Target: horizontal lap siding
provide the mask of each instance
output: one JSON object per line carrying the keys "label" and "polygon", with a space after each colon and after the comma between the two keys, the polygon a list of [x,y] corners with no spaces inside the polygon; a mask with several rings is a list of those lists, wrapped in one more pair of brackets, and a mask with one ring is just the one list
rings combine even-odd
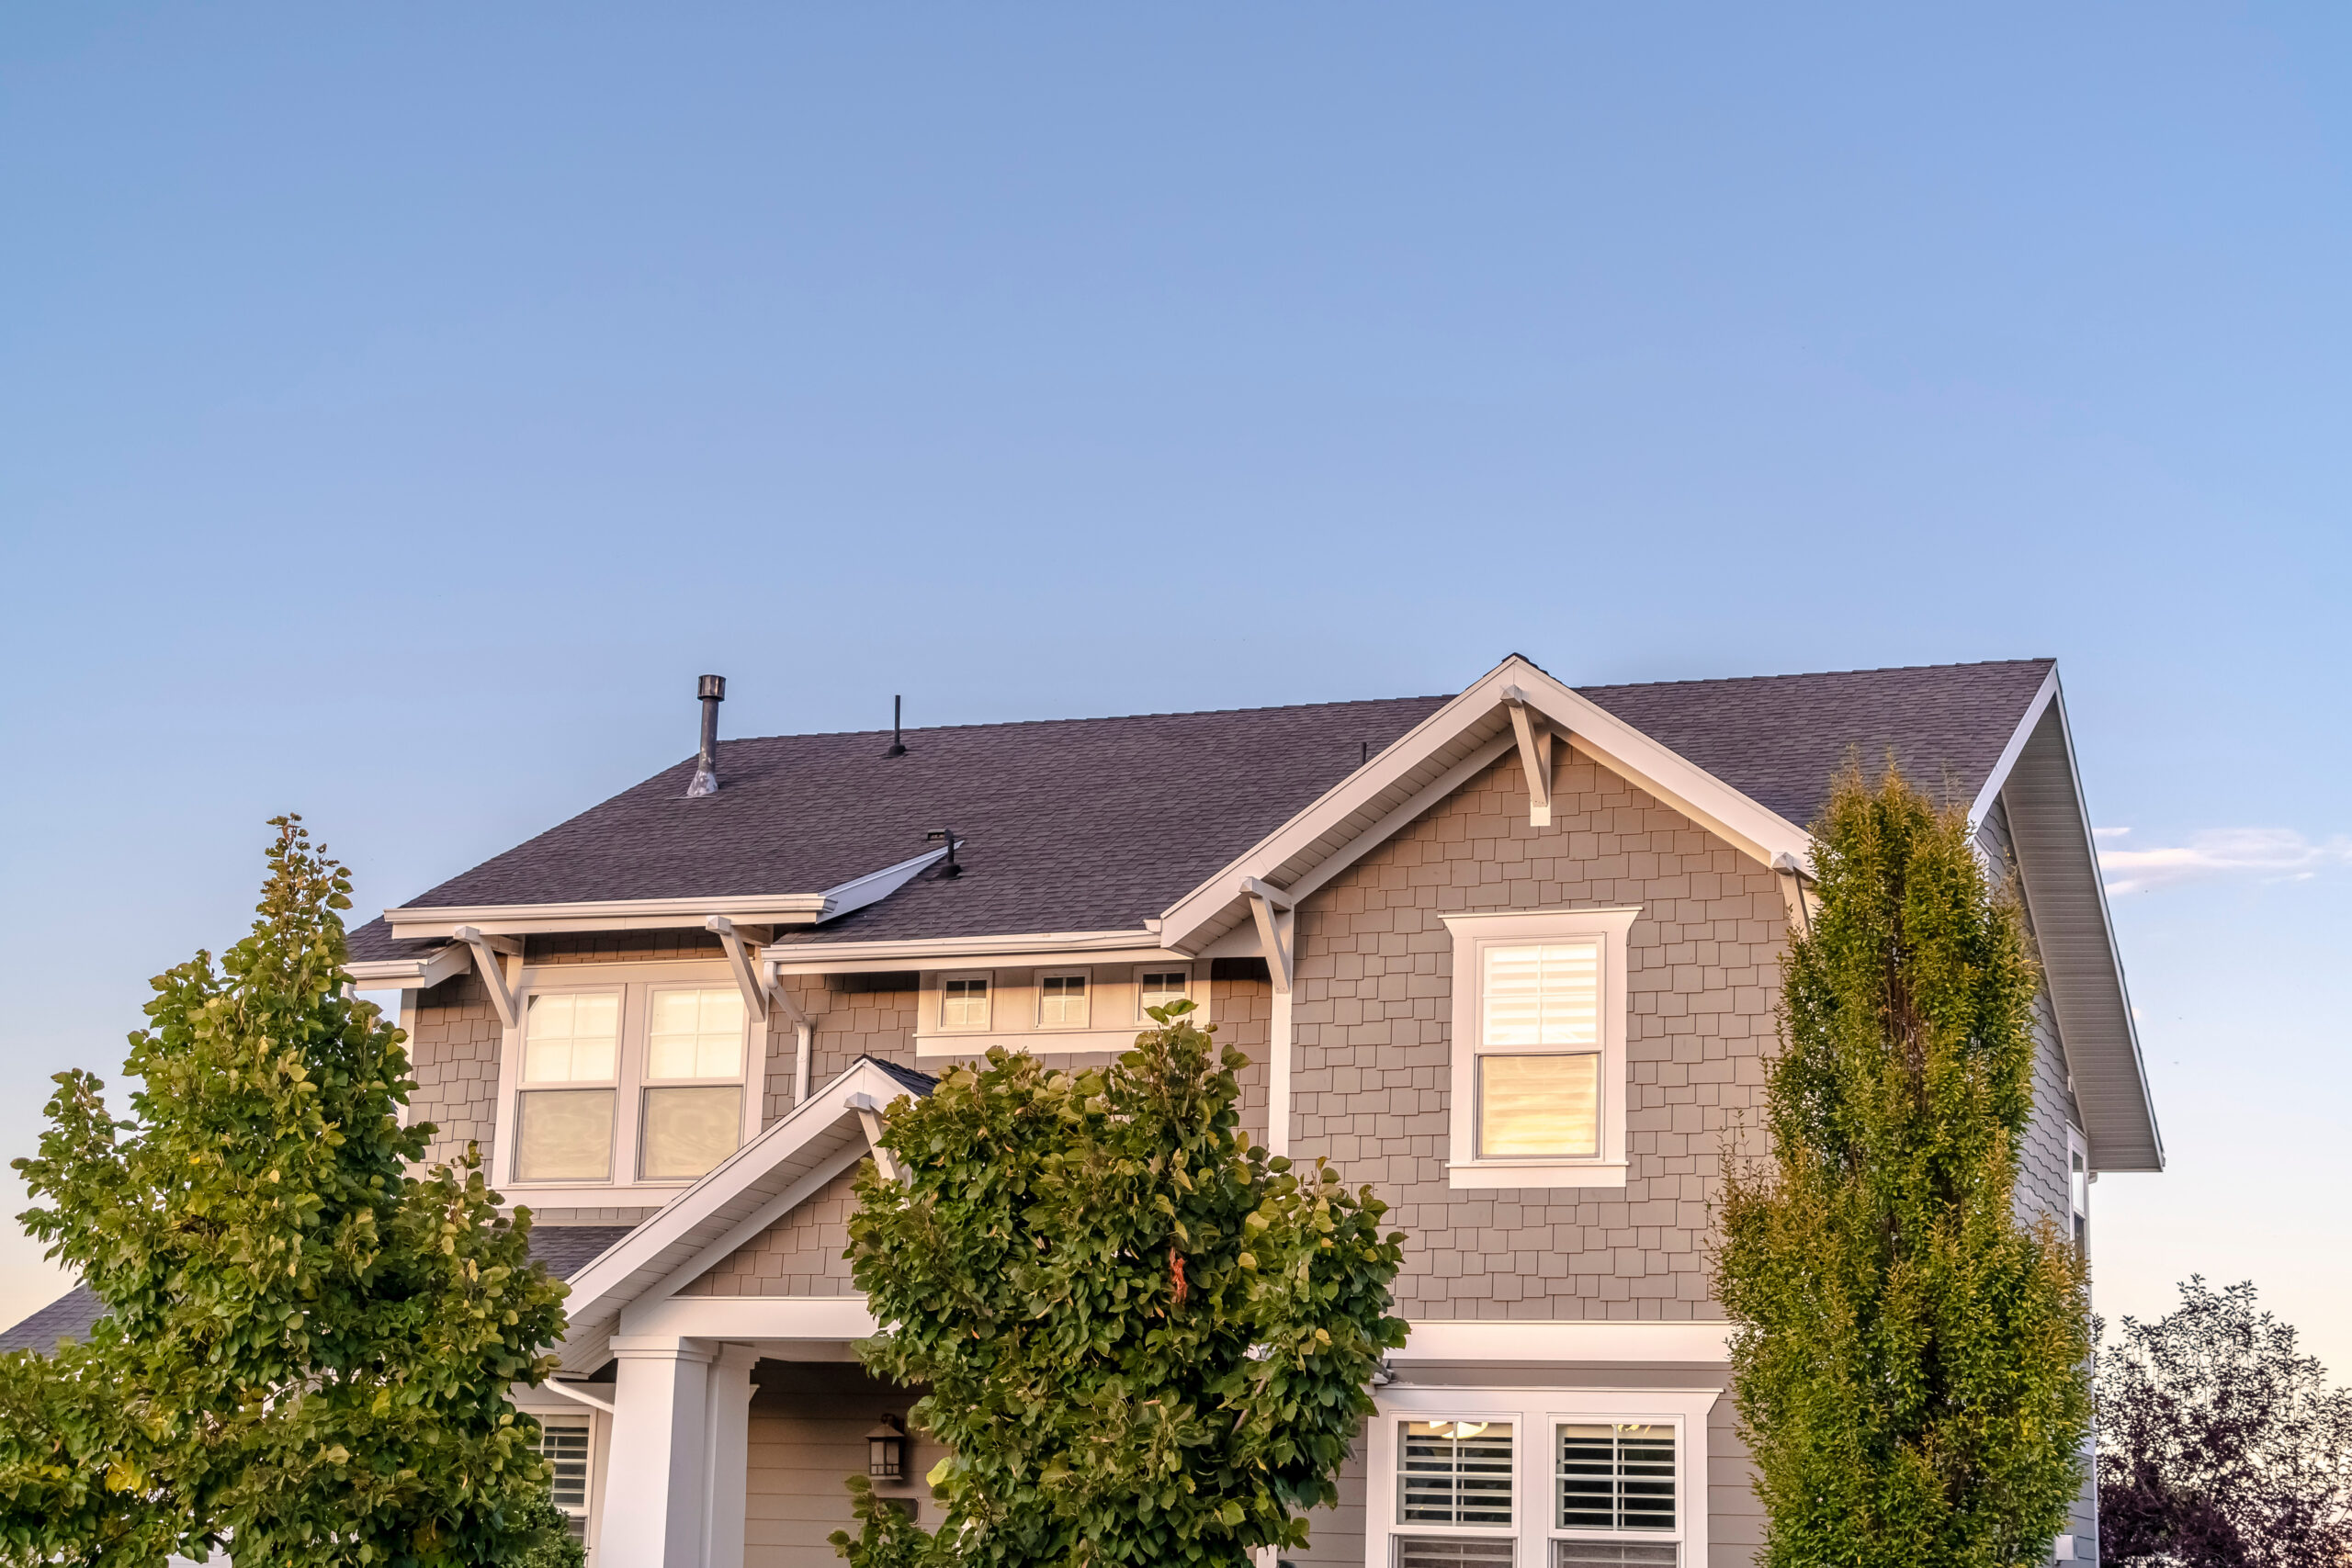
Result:
{"label": "horizontal lap siding", "polygon": [[1751,1568],[1762,1544],[1766,1522],[1762,1504],[1755,1494],[1753,1463],[1739,1433],[1735,1403],[1727,1395],[1715,1403],[1707,1420],[1709,1562],[1704,1568]]}
{"label": "horizontal lap siding", "polygon": [[1365,1513],[1368,1504],[1367,1435],[1360,1430],[1354,1447],[1338,1476],[1339,1501],[1334,1507],[1312,1510],[1306,1517],[1310,1531],[1307,1547],[1282,1552],[1283,1560],[1303,1568],[1363,1568],[1365,1550]]}
{"label": "horizontal lap siding", "polygon": [[[1634,786],[1579,758],[1557,768],[1553,827],[1531,827],[1523,773],[1515,755],[1504,759],[1309,899],[1301,916],[1297,962],[1295,1155],[1329,1156],[1348,1180],[1371,1182],[1408,1239],[1396,1296],[1408,1318],[1712,1319],[1721,1315],[1709,1292],[1704,1251],[1723,1139],[1732,1117],[1759,1104],[1786,924],[1776,875]],[[1640,905],[1629,935],[1629,1183],[1624,1189],[1455,1190],[1448,1186],[1452,945],[1443,913]]]}
{"label": "horizontal lap siding", "polygon": [[[826,1540],[833,1530],[854,1529],[845,1478],[866,1469],[865,1434],[886,1411],[903,1420],[915,1396],[867,1378],[857,1366],[792,1366],[763,1362],[749,1420],[745,1568],[838,1568],[840,1559]],[[885,1493],[917,1502],[920,1524],[935,1529],[940,1510],[919,1481],[944,1454],[944,1449],[918,1436],[911,1445],[909,1471],[917,1480]]]}

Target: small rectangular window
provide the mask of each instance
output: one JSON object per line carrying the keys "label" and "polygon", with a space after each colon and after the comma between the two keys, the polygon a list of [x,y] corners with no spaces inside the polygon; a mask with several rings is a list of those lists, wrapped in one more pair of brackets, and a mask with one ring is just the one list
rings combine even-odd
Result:
{"label": "small rectangular window", "polygon": [[1620,1423],[1562,1425],[1557,1429],[1557,1529],[1591,1531],[1671,1531],[1677,1527],[1675,1429],[1666,1425]]}
{"label": "small rectangular window", "polygon": [[1147,970],[1140,973],[1138,979],[1139,1003],[1139,1017],[1148,1016],[1148,1010],[1166,1007],[1188,998],[1189,976],[1184,970]]}
{"label": "small rectangular window", "polygon": [[1513,1463],[1511,1423],[1460,1420],[1399,1423],[1397,1495],[1398,1523],[1411,1525],[1509,1527],[1512,1522]]}
{"label": "small rectangular window", "polygon": [[1083,1028],[1089,1021],[1088,979],[1085,975],[1042,976],[1039,980],[1039,1027],[1044,1028]]}
{"label": "small rectangular window", "polygon": [[2078,1250],[2086,1245],[2089,1176],[2086,1152],[2070,1134],[2069,1171],[2070,1235]]}
{"label": "small rectangular window", "polygon": [[573,1540],[584,1542],[589,1511],[589,1481],[590,1427],[584,1423],[551,1423],[543,1419],[540,1424],[540,1451],[550,1466],[550,1500],[567,1517],[569,1532]]}
{"label": "small rectangular window", "polygon": [[989,982],[984,976],[944,979],[942,986],[940,1026],[944,1030],[986,1030],[989,1020]]}

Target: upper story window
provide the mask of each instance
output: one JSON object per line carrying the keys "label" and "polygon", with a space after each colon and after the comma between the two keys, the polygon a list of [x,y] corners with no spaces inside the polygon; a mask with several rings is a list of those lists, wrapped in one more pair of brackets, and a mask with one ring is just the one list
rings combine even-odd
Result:
{"label": "upper story window", "polygon": [[1142,1021],[1151,1008],[1163,1008],[1186,998],[1189,994],[1189,973],[1182,969],[1145,969],[1138,974],[1138,1021]]}
{"label": "upper story window", "polygon": [[1626,1180],[1625,1119],[1628,1094],[1626,979],[1629,931],[1639,910],[1621,908],[1445,917],[1453,939],[1451,1185],[1463,1187],[1614,1186]]}
{"label": "upper story window", "polygon": [[503,1145],[510,1150],[502,1179],[514,1183],[609,1184],[692,1181],[707,1173],[741,1145],[753,1108],[749,1019],[741,993],[732,984],[638,983],[571,990],[554,979],[526,996]]}
{"label": "upper story window", "polygon": [[2069,1235],[2078,1250],[2087,1250],[2088,1190],[2090,1180],[2086,1146],[2080,1134],[2069,1127],[2067,1139],[2069,1168],[2068,1179]]}
{"label": "upper story window", "polygon": [[689,989],[656,989],[651,993],[639,1144],[639,1176],[648,1180],[691,1180],[707,1173],[739,1147],[742,1120],[746,1010],[740,991],[731,987]]}
{"label": "upper story window", "polygon": [[611,1179],[615,1103],[617,1087],[620,993],[534,994],[526,1012],[521,1088],[517,1094],[513,1178],[521,1181],[599,1181]]}
{"label": "upper story window", "polygon": [[1037,1025],[1041,1028],[1085,1028],[1089,1021],[1088,976],[1081,974],[1043,975],[1038,979],[1039,1010]]}
{"label": "upper story window", "polygon": [[985,976],[944,978],[941,985],[940,1026],[943,1030],[986,1030],[989,1023],[989,981]]}

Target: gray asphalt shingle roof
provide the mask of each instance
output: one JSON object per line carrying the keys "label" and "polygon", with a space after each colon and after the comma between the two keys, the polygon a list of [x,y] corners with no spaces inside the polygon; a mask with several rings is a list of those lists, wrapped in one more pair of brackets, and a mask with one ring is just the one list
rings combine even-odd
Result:
{"label": "gray asphalt shingle roof", "polygon": [[[64,1295],[0,1334],[0,1354],[28,1348],[46,1354],[62,1339],[76,1343],[85,1338],[104,1310],[96,1295],[85,1286],[77,1285]],[[577,1226],[534,1226],[530,1238],[530,1254],[559,1278],[569,1279],[634,1228],[629,1225],[584,1225]]]}
{"label": "gray asphalt shingle roof", "polygon": [[[1225,865],[1449,699],[1426,696],[1269,708],[926,728],[907,731],[905,756],[888,757],[888,732],[770,737],[721,742],[717,795],[684,798],[693,762],[686,761],[412,900],[421,908],[816,892],[924,852],[926,831],[951,827],[965,842],[960,879],[928,872],[884,900],[788,940],[851,941],[1136,929]],[[1585,688],[1582,694],[1786,818],[1804,824],[1817,812],[1833,773],[1854,749],[1872,766],[1890,750],[1922,784],[1973,795],[2006,746],[2052,661],[2031,660]],[[353,932],[354,958],[393,957],[419,947],[393,942],[380,919]]]}

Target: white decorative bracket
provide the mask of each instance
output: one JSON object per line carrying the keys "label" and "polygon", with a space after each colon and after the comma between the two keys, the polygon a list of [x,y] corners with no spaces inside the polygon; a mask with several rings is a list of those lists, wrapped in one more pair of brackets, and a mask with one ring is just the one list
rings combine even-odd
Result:
{"label": "white decorative bracket", "polygon": [[1248,897],[1269,966],[1270,976],[1275,993],[1286,996],[1292,989],[1294,978],[1295,902],[1287,892],[1254,877],[1244,877],[1239,889]]}
{"label": "white decorative bracket", "polygon": [[896,1181],[903,1179],[903,1172],[891,1155],[882,1145],[883,1129],[880,1107],[870,1094],[857,1093],[848,1096],[844,1103],[858,1115],[878,1170],[886,1179]]}
{"label": "white decorative bracket", "polygon": [[711,915],[705,921],[705,928],[720,938],[732,976],[753,1019],[764,1022],[768,1017],[770,991],[753,974],[748,942],[764,944],[771,933],[764,928],[738,927],[726,916]]}
{"label": "white decorative bracket", "polygon": [[1552,823],[1555,733],[1550,721],[1531,705],[1524,692],[1515,685],[1504,689],[1503,699],[1509,710],[1530,793],[1532,827],[1548,827]]}
{"label": "white decorative bracket", "polygon": [[503,961],[505,957],[520,958],[523,951],[521,941],[514,937],[487,935],[474,926],[458,926],[451,934],[472,951],[477,970],[490,994],[494,1009],[506,1029],[521,1028],[519,999],[510,978]]}
{"label": "white decorative bracket", "polygon": [[588,1393],[573,1383],[556,1378],[548,1378],[541,1386],[561,1396],[601,1411],[609,1416],[617,1415],[614,1404]]}
{"label": "white decorative bracket", "polygon": [[764,1023],[773,1012],[781,1013],[793,1026],[796,1037],[795,1106],[808,1099],[813,1041],[813,1021],[796,1004],[782,978],[779,960],[761,954],[756,976],[749,944],[754,942],[765,949],[774,933],[764,928],[737,927],[728,917],[714,915],[706,919],[706,928],[720,938],[731,972],[752,1017]]}
{"label": "white decorative bracket", "polygon": [[1793,854],[1783,852],[1774,857],[1770,868],[1781,876],[1784,899],[1793,922],[1809,936],[1811,906],[1807,897],[1811,877]]}

